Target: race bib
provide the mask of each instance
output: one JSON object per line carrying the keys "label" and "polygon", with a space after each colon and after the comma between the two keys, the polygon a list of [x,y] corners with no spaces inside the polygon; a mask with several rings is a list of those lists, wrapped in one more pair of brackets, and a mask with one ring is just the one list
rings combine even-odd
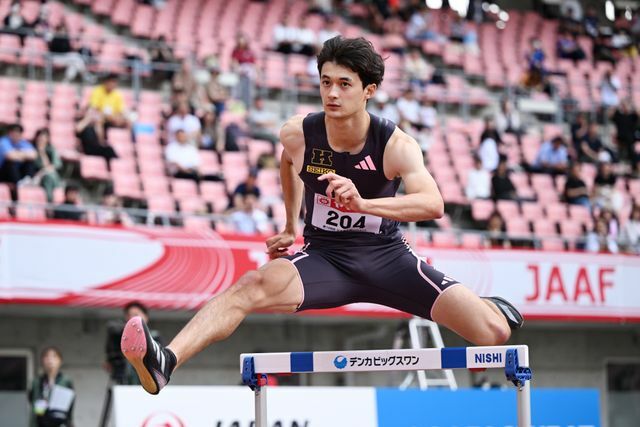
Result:
{"label": "race bib", "polygon": [[312,219],[312,225],[316,227],[324,230],[336,232],[345,231],[355,231],[368,232],[377,234],[380,233],[382,218],[352,211],[344,207],[338,207],[334,199],[329,198],[325,195],[315,194],[314,205]]}

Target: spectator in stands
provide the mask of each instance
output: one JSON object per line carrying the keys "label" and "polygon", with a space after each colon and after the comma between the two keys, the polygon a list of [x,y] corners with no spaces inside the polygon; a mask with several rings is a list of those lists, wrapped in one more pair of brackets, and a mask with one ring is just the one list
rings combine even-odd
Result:
{"label": "spectator in stands", "polygon": [[506,158],[501,158],[491,180],[492,187],[491,191],[493,200],[515,200],[517,197],[516,189],[509,176],[509,172]]}
{"label": "spectator in stands", "polygon": [[166,43],[166,39],[164,35],[160,35],[156,41],[152,43],[151,47],[149,49],[150,60],[155,63],[163,64],[161,68],[153,68],[153,73],[155,77],[160,79],[163,81],[172,81],[175,71],[169,67],[167,68],[163,68],[171,65],[177,61],[171,47]]}
{"label": "spectator in stands", "polygon": [[437,111],[433,103],[427,96],[423,95],[420,101],[420,123],[423,127],[428,129],[432,129],[436,127],[438,118],[437,115]]}
{"label": "spectator in stands", "polygon": [[[325,16],[325,26],[319,32],[317,41],[319,46],[323,46],[324,42],[334,37],[341,35],[340,30],[340,20],[336,17],[332,15]],[[316,75],[317,73],[317,60],[316,63]]]}
{"label": "spectator in stands", "polygon": [[433,73],[434,69],[423,57],[420,50],[417,48],[411,48],[409,54],[405,56],[405,60],[404,65],[406,78],[408,79],[410,84],[414,87],[414,90],[419,90],[425,87],[429,82]]}
{"label": "spectator in stands", "polygon": [[86,221],[86,214],[84,210],[79,207],[81,202],[80,195],[80,191],[78,187],[74,185],[67,185],[65,189],[65,197],[63,203],[56,206],[53,212],[53,218],[61,220],[82,221]]}
{"label": "spectator in stands", "polygon": [[468,52],[477,52],[478,48],[477,43],[477,34],[457,12],[450,22],[450,34],[449,39],[454,42],[461,43]]}
{"label": "spectator in stands", "polygon": [[610,209],[616,212],[620,212],[624,202],[623,197],[615,188],[617,177],[613,172],[613,168],[611,162],[606,160],[598,162],[598,170],[595,178],[592,198],[595,205],[606,209]]}
{"label": "spectator in stands", "polygon": [[545,141],[541,146],[532,168],[530,169],[534,172],[546,173],[554,175],[563,174],[567,171],[568,162],[569,160],[568,153],[563,136],[556,136],[549,141]]}
{"label": "spectator in stands", "polygon": [[236,206],[237,210],[232,213],[229,218],[237,232],[241,234],[255,234],[259,233],[264,234],[271,231],[269,228],[269,220],[267,214],[261,209],[257,207],[257,198],[252,194],[247,194],[240,202],[240,204]]}
{"label": "spectator in stands", "polygon": [[599,135],[599,129],[597,123],[593,122],[588,125],[587,132],[580,137],[578,149],[579,156],[579,160],[593,163],[597,163],[601,152],[605,151],[603,143]]}
{"label": "spectator in stands", "polygon": [[382,90],[377,90],[372,101],[368,103],[367,110],[372,114],[386,119],[398,125],[400,122],[400,118],[399,113],[394,103],[389,102],[389,95]]}
{"label": "spectator in stands", "polygon": [[433,30],[429,11],[427,7],[423,6],[412,15],[407,25],[405,32],[405,36],[408,41],[413,44],[418,45],[422,42],[428,40],[432,40],[440,42],[442,41],[441,35]]}
{"label": "spectator in stands", "polygon": [[586,57],[584,50],[580,46],[577,41],[576,36],[568,32],[570,31],[561,31],[559,35],[557,41],[556,50],[558,58],[566,59],[570,59],[576,62],[585,59]]}
{"label": "spectator in stands", "polygon": [[126,115],[126,107],[122,93],[118,89],[118,74],[108,74],[103,80],[101,84],[95,87],[91,93],[89,105],[95,111],[99,113],[96,117],[96,125],[95,127],[101,142],[106,141],[106,132],[109,127],[129,127],[130,123]]}
{"label": "spectator in stands", "polygon": [[500,107],[495,116],[495,127],[498,137],[503,133],[510,133],[520,136],[524,131],[519,111],[511,100],[507,98],[503,98],[500,103]]}
{"label": "spectator in stands", "polygon": [[478,154],[482,161],[483,168],[489,171],[493,171],[497,168],[500,158],[500,154],[498,149],[498,145],[501,141],[500,136],[495,127],[493,119],[489,117],[484,118],[485,127],[480,138],[480,145],[478,150]]}
{"label": "spectator in stands", "polygon": [[249,45],[245,35],[239,34],[236,40],[236,44],[231,54],[232,62],[232,67],[239,77],[239,81],[237,87],[238,94],[237,98],[244,102],[245,107],[249,107],[253,98],[252,92],[253,90],[253,83],[256,77],[256,57]]}
{"label": "spectator in stands", "polygon": [[45,37],[49,34],[51,30],[49,8],[47,3],[43,3],[40,7],[38,15],[34,21],[30,25],[32,31],[34,35],[41,37]]}
{"label": "spectator in stands", "polygon": [[59,173],[62,167],[62,161],[55,147],[51,144],[50,135],[48,129],[42,128],[37,131],[33,140],[33,145],[37,152],[37,157],[35,161],[35,167],[37,172],[33,179],[39,182],[46,192],[47,200],[50,204],[53,200],[53,193],[55,188],[61,185]]}
{"label": "spectator in stands", "polygon": [[407,121],[414,128],[420,130],[422,126],[420,118],[420,104],[417,100],[413,89],[409,88],[403,94],[397,101],[396,104],[400,117],[400,121]]}
{"label": "spectator in stands", "polygon": [[200,120],[194,115],[189,112],[190,110],[189,105],[186,101],[182,101],[177,104],[175,113],[169,118],[166,126],[167,132],[167,140],[170,144],[176,142],[176,132],[180,130],[184,131],[188,142],[196,146],[200,146],[201,134],[202,130]]}
{"label": "spectator in stands", "polygon": [[600,84],[601,103],[606,112],[608,112],[612,109],[617,107],[619,103],[618,91],[621,86],[620,80],[609,70],[607,70]]}
{"label": "spectator in stands", "polygon": [[[44,427],[48,426],[69,427],[73,427],[73,410],[75,399],[73,380],[69,377],[60,371],[63,363],[63,357],[59,349],[52,346],[48,346],[43,349],[40,356],[40,363],[43,373],[33,380],[29,394],[29,401],[31,406],[30,417],[30,427]],[[49,403],[54,387],[59,387],[70,390],[73,395],[68,408],[49,407]]]}
{"label": "spectator in stands", "polygon": [[599,217],[595,222],[593,231],[586,235],[585,249],[590,252],[609,253],[618,253],[619,251],[618,245],[616,239],[609,234],[609,227],[605,219]]}
{"label": "spectator in stands", "polygon": [[599,34],[599,20],[597,10],[593,6],[587,7],[587,9],[583,19],[584,30],[587,35],[593,38],[597,37]]}
{"label": "spectator in stands", "polygon": [[217,117],[221,115],[225,109],[225,105],[229,98],[229,92],[226,86],[223,85],[220,80],[220,67],[216,65],[209,68],[210,74],[209,80],[205,87],[204,96],[205,94],[204,104],[209,106],[210,110],[214,111]]}
{"label": "spectator in stands", "polygon": [[[139,380],[132,366],[127,362],[122,353],[120,347],[122,333],[124,326],[128,320],[136,316],[141,316],[147,325],[149,321],[149,313],[147,307],[139,301],[131,301],[125,305],[123,309],[124,321],[110,321],[107,325],[107,338],[105,347],[106,351],[106,360],[104,364],[105,369],[110,373],[110,377],[116,385],[140,385]],[[154,340],[161,344],[163,340],[158,330],[150,329],[150,333]]]}
{"label": "spectator in stands", "polygon": [[491,214],[487,222],[487,239],[485,239],[485,246],[492,248],[503,248],[507,249],[511,247],[510,241],[505,237],[506,229],[505,221],[498,211],[491,212]]}
{"label": "spectator in stands", "polygon": [[610,44],[610,39],[603,35],[599,35],[593,42],[592,51],[592,56],[595,61],[603,61],[610,62],[614,67],[616,64],[616,58],[613,50]]}
{"label": "spectator in stands", "polygon": [[527,73],[525,79],[525,86],[528,88],[540,90],[544,89],[546,77],[545,54],[543,50],[541,41],[537,38],[534,37],[530,39],[530,48],[525,57],[527,64]]}
{"label": "spectator in stands", "polygon": [[87,155],[91,155],[103,157],[108,161],[118,157],[114,149],[106,141],[104,137],[104,130],[101,113],[88,107],[80,117],[76,124],[75,128],[77,137],[80,139],[83,151]]}
{"label": "spectator in stands", "polygon": [[66,66],[64,82],[72,82],[80,73],[85,82],[93,82],[95,79],[88,71],[84,60],[81,54],[73,49],[66,24],[62,21],[56,28],[55,32],[53,33],[48,41],[48,47],[51,54],[54,65]]}
{"label": "spectator in stands", "polygon": [[197,147],[189,141],[186,132],[182,129],[176,129],[174,136],[175,140],[169,143],[166,148],[165,155],[168,165],[170,175],[176,178],[184,178],[199,181],[200,177],[199,171],[200,161],[200,156]]}
{"label": "spectator in stands", "polygon": [[586,206],[584,207],[591,208],[591,203],[589,195],[589,191],[582,177],[581,172],[582,164],[576,161],[571,164],[565,185],[564,192],[564,199],[569,204]]}
{"label": "spectator in stands", "polygon": [[636,133],[639,128],[640,122],[639,116],[634,107],[630,98],[625,98],[620,104],[610,117],[616,128],[618,152],[622,159],[632,162],[636,156],[634,146],[636,139]]}
{"label": "spectator in stands", "polygon": [[605,221],[608,225],[609,229],[609,235],[613,238],[617,240],[619,236],[620,232],[620,223],[616,213],[612,210],[606,207],[601,209],[599,217]]}
{"label": "spectator in stands", "polygon": [[488,171],[482,167],[482,160],[477,154],[473,156],[474,164],[473,169],[469,170],[467,177],[467,184],[465,190],[465,194],[468,200],[481,199],[486,199],[490,197],[491,193],[491,177]]}
{"label": "spectator in stands", "polygon": [[112,192],[107,192],[104,196],[100,205],[106,209],[101,209],[96,212],[96,223],[100,225],[119,225],[130,226],[134,224],[134,222],[130,216],[122,209],[122,200]]}
{"label": "spectator in stands", "polygon": [[284,54],[289,54],[293,52],[293,48],[295,41],[297,28],[290,24],[290,15],[284,15],[281,21],[273,27],[273,39],[275,43],[275,50]]}
{"label": "spectator in stands", "polygon": [[634,204],[628,220],[621,230],[621,239],[628,252],[636,254],[640,254],[640,204]]}
{"label": "spectator in stands", "polygon": [[309,56],[313,55],[316,45],[316,34],[306,25],[307,21],[306,16],[302,21],[300,26],[292,25],[289,19],[290,17],[286,16],[281,23],[274,27],[274,39],[276,42],[276,50],[282,53],[287,54],[294,53]]}
{"label": "spectator in stands", "polygon": [[582,24],[584,12],[581,4],[579,0],[565,0],[560,3],[561,24],[560,27],[563,31],[567,31],[571,34],[576,35],[582,32]]}
{"label": "spectator in stands", "polygon": [[24,44],[24,40],[26,36],[31,30],[30,26],[22,14],[21,9],[21,2],[18,0],[14,0],[11,4],[8,14],[3,18],[3,27],[1,31],[3,33],[14,34],[18,35],[21,41],[21,44]]}
{"label": "spectator in stands", "polygon": [[277,115],[269,109],[265,107],[264,100],[257,96],[254,100],[252,108],[250,108],[247,118],[247,122],[249,127],[250,136],[255,139],[259,139],[268,141],[275,145],[279,140],[278,131]]}
{"label": "spectator in stands", "polygon": [[7,127],[7,135],[0,139],[0,181],[15,184],[24,179],[29,180],[34,176],[36,170],[35,161],[37,157],[37,153],[32,144],[23,138],[23,127],[18,124],[14,124]]}
{"label": "spectator in stands", "polygon": [[180,68],[173,76],[172,83],[172,90],[182,92],[190,104],[197,104],[197,83],[193,75],[193,70],[190,61],[186,60],[183,60]]}
{"label": "spectator in stands", "polygon": [[249,173],[246,180],[238,185],[234,191],[232,198],[232,202],[234,207],[241,207],[245,197],[248,195],[252,195],[259,200],[261,196],[260,188],[256,184],[256,180],[258,172],[258,169],[252,168]]}
{"label": "spectator in stands", "polygon": [[206,111],[201,120],[201,142],[199,148],[203,149],[214,150],[218,152],[224,151],[224,147],[219,143],[224,141],[220,134],[219,120],[215,113],[211,111]]}

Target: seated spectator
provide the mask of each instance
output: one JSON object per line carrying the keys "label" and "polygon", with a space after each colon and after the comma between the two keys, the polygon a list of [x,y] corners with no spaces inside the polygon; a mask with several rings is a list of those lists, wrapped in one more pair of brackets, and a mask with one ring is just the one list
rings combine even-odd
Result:
{"label": "seated spectator", "polygon": [[581,34],[582,32],[583,9],[579,0],[565,0],[560,3],[560,26],[561,30],[573,35]]}
{"label": "seated spectator", "polygon": [[247,194],[240,202],[237,206],[237,210],[232,213],[229,218],[235,229],[238,233],[250,235],[253,234],[264,234],[270,232],[270,225],[268,216],[264,211],[257,207],[257,200],[255,196],[251,194]]}
{"label": "seated spectator", "polygon": [[185,134],[188,141],[196,146],[200,145],[201,135],[201,124],[199,118],[189,112],[190,108],[188,103],[184,101],[178,103],[174,114],[169,117],[166,127],[167,133],[167,140],[169,144],[176,142],[176,132],[181,129]]}
{"label": "seated spectator", "polygon": [[118,89],[118,78],[117,74],[108,74],[103,80],[101,84],[95,87],[91,93],[89,104],[90,108],[99,114],[96,117],[96,130],[101,142],[105,141],[106,130],[110,127],[129,127],[130,123],[126,115],[126,107],[122,93]]}
{"label": "seated spectator", "polygon": [[581,151],[580,147],[582,138],[588,133],[589,127],[589,122],[585,113],[578,113],[570,123],[571,141],[570,155],[572,159],[576,160],[579,158]]}
{"label": "seated spectator", "polygon": [[566,148],[564,139],[560,136],[557,136],[549,141],[545,141],[541,146],[531,171],[536,172],[547,173],[552,175],[563,174],[567,171],[568,161],[568,152]]}
{"label": "seated spectator", "polygon": [[485,239],[485,245],[490,248],[502,248],[507,249],[511,247],[511,242],[505,237],[506,229],[505,221],[498,211],[494,211],[490,216],[487,222],[487,239]]}
{"label": "seated spectator", "polygon": [[[43,371],[41,375],[34,379],[29,392],[29,401],[31,406],[30,417],[30,426],[58,426],[62,427],[73,426],[73,412],[75,397],[74,386],[72,380],[61,371],[63,360],[62,354],[58,348],[50,346],[43,349],[40,356],[40,363]],[[51,390],[55,387],[60,387],[71,393],[71,401],[68,407],[58,407],[50,406]]]}
{"label": "seated spectator", "polygon": [[426,87],[432,76],[434,69],[423,57],[420,50],[417,48],[412,48],[409,52],[409,54],[405,56],[405,60],[404,64],[405,74],[411,85],[417,90]]}
{"label": "seated spectator", "polygon": [[24,44],[24,39],[31,30],[30,26],[22,14],[21,9],[21,2],[14,0],[11,4],[8,14],[3,18],[3,27],[1,33],[15,34],[19,36],[22,44]]}
{"label": "seated spectator", "polygon": [[565,184],[564,193],[564,199],[569,204],[586,206],[584,207],[591,208],[591,202],[589,196],[589,191],[581,175],[581,163],[576,161],[572,163],[569,169],[569,173]]}
{"label": "seated spectator", "polygon": [[405,32],[405,37],[410,43],[419,44],[424,41],[429,40],[442,41],[442,37],[437,32],[433,30],[429,11],[427,7],[422,6],[419,10],[415,11],[409,20]]}
{"label": "seated spectator", "polygon": [[[340,20],[336,17],[332,15],[325,16],[325,26],[319,31],[317,41],[319,47],[323,45],[325,41],[335,37],[341,35],[340,28]],[[316,62],[316,73],[317,75],[317,61],[313,61]]]}
{"label": "seated spectator", "polygon": [[258,170],[254,168],[252,168],[246,180],[238,185],[234,191],[233,196],[232,202],[234,207],[241,207],[244,199],[247,195],[252,195],[259,200],[261,196],[260,188],[256,185],[256,181]]}
{"label": "seated spectator", "polygon": [[208,111],[203,116],[201,120],[202,133],[200,147],[202,149],[215,150],[221,153],[224,149],[223,144],[220,144],[223,140],[220,134],[219,120],[214,112]]}
{"label": "seated spectator", "polygon": [[101,205],[106,209],[101,209],[96,212],[96,223],[100,225],[119,225],[130,226],[134,224],[134,222],[130,216],[122,209],[122,200],[112,192],[109,192],[104,195]]}
{"label": "seated spectator", "polygon": [[53,212],[53,218],[63,220],[82,221],[86,221],[86,214],[84,210],[79,207],[81,201],[80,198],[79,187],[72,185],[67,185],[65,189],[65,195],[64,202],[61,204],[56,206]]}
{"label": "seated spectator", "polygon": [[587,7],[587,9],[583,19],[584,31],[586,34],[593,38],[597,37],[599,34],[599,20],[597,10],[593,6]]}
{"label": "seated spectator", "polygon": [[640,204],[635,204],[633,207],[628,220],[621,230],[621,240],[627,249],[628,252],[636,254],[640,254]]}
{"label": "seated spectator", "polygon": [[636,133],[639,128],[640,122],[638,114],[633,106],[630,98],[625,98],[611,116],[611,120],[615,126],[617,137],[617,144],[618,152],[623,160],[632,161],[635,157],[635,150],[634,145],[637,138]]}
{"label": "seated spectator", "polygon": [[108,161],[118,157],[114,149],[108,144],[104,138],[104,133],[100,131],[104,128],[100,113],[91,109],[87,109],[77,122],[75,128],[76,134],[80,141],[85,154],[90,155],[103,157]]}
{"label": "seated spectator", "polygon": [[171,47],[166,43],[166,39],[164,35],[160,35],[157,40],[153,43],[149,49],[150,62],[162,64],[163,68],[154,68],[153,71],[154,76],[155,76],[163,81],[172,81],[175,71],[168,66],[165,70],[164,66],[172,64],[176,62],[175,56]]}
{"label": "seated spectator", "polygon": [[389,95],[385,92],[381,90],[377,90],[372,101],[368,103],[367,108],[369,112],[374,115],[379,117],[384,118],[398,125],[400,121],[399,113],[394,103],[389,102]]}
{"label": "seated spectator", "polygon": [[620,80],[616,76],[612,74],[610,70],[607,70],[600,85],[600,89],[601,101],[602,107],[606,110],[612,109],[617,107],[619,103],[618,91],[621,86]]}
{"label": "seated spectator", "polygon": [[23,127],[18,124],[14,124],[7,127],[7,135],[0,139],[0,181],[9,183],[14,185],[25,178],[29,179],[34,176],[36,169],[35,161],[37,157],[37,153],[32,144],[23,138]]}
{"label": "seated spectator", "polygon": [[408,88],[397,101],[396,104],[400,117],[400,121],[405,121],[410,122],[411,126],[419,130],[423,128],[420,118],[420,104],[416,98],[413,90]]}
{"label": "seated spectator", "polygon": [[602,35],[600,35],[594,40],[592,48],[592,56],[595,61],[602,61],[609,62],[615,66],[617,61],[613,50],[610,44],[610,40]]}
{"label": "seated spectator", "polygon": [[462,43],[465,48],[474,52],[477,51],[477,35],[476,33],[459,14],[454,14],[454,16],[450,23],[450,35],[449,39],[454,42]]}
{"label": "seated spectator", "polygon": [[602,253],[618,253],[619,251],[618,245],[616,239],[609,234],[609,228],[606,220],[602,218],[598,218],[595,222],[593,231],[587,234],[585,244],[585,250],[589,252]]}
{"label": "seated spectator", "polygon": [[48,42],[49,51],[52,55],[53,65],[66,66],[64,82],[72,82],[80,73],[85,82],[94,82],[94,77],[88,71],[84,60],[81,54],[73,49],[66,24],[62,21],[58,26]]}
{"label": "seated spectator", "polygon": [[264,101],[261,97],[254,98],[253,106],[249,111],[247,118],[247,122],[249,126],[249,132],[251,137],[255,139],[259,139],[268,141],[275,145],[279,140],[278,134],[279,132],[277,120],[278,118],[274,112],[265,107]]}
{"label": "seated spectator", "polygon": [[169,143],[166,148],[165,154],[168,165],[170,175],[176,178],[184,178],[199,181],[200,177],[199,171],[200,161],[200,156],[197,147],[188,140],[186,132],[179,128],[175,133],[175,141]]}
{"label": "seated spectator", "polygon": [[556,48],[558,58],[566,59],[570,59],[576,61],[584,60],[586,57],[584,50],[580,46],[577,41],[576,36],[571,34],[567,31],[564,31],[559,34]]}
{"label": "seated spectator", "polygon": [[204,95],[205,95],[204,103],[210,107],[207,109],[214,111],[217,117],[219,117],[225,109],[226,102],[229,100],[230,96],[228,88],[221,83],[220,78],[220,70],[219,66],[213,66],[209,68],[210,74],[209,80],[205,87]]}
{"label": "seated spectator", "polygon": [[465,190],[465,195],[469,200],[478,199],[486,199],[490,197],[491,193],[491,178],[489,172],[482,167],[482,161],[478,155],[474,155],[474,165],[473,169],[469,170],[467,177],[467,184]]}
{"label": "seated spectator", "polygon": [[484,119],[485,127],[480,138],[480,145],[478,149],[478,155],[482,161],[483,168],[488,171],[494,171],[498,165],[500,158],[500,154],[498,148],[498,144],[501,143],[501,138],[494,125],[493,119],[488,117]]}
{"label": "seated spectator", "polygon": [[495,115],[495,127],[497,134],[508,133],[518,135],[522,134],[524,131],[520,114],[512,101],[506,98],[503,98],[500,103],[500,108]]}
{"label": "seated spectator", "polygon": [[506,159],[501,158],[491,180],[492,188],[492,198],[495,200],[515,200],[517,196],[515,187],[509,176],[509,172]]}
{"label": "seated spectator", "polygon": [[600,153],[605,150],[604,145],[600,137],[597,122],[589,124],[587,132],[580,138],[578,150],[579,156],[579,160],[584,162],[597,163],[599,160]]}
{"label": "seated spectator", "polygon": [[615,188],[617,177],[613,172],[612,164],[608,161],[601,161],[598,165],[598,170],[595,178],[592,198],[595,205],[606,209],[610,209],[616,212],[620,212],[624,202],[623,197]]}
{"label": "seated spectator", "polygon": [[257,74],[256,63],[257,59],[255,54],[249,45],[247,38],[243,35],[239,34],[236,40],[236,44],[231,54],[232,66],[233,71],[239,76],[238,83],[236,87],[237,91],[237,98],[243,102],[246,108],[250,107],[253,96],[253,83]]}
{"label": "seated spectator", "polygon": [[184,94],[189,103],[196,103],[194,101],[197,96],[197,83],[194,77],[191,63],[187,60],[183,60],[180,68],[173,76],[171,84],[172,91],[178,91]]}
{"label": "seated spectator", "polygon": [[284,54],[289,54],[293,52],[293,46],[295,41],[297,28],[290,24],[290,15],[284,15],[282,21],[273,27],[273,39],[275,43],[275,50]]}
{"label": "seated spectator", "polygon": [[527,88],[542,90],[544,86],[546,74],[545,61],[545,54],[542,48],[542,44],[538,38],[530,38],[530,49],[525,56],[526,60],[527,72],[524,83]]}
{"label": "seated spectator", "polygon": [[45,190],[48,202],[51,203],[53,200],[53,193],[55,188],[59,187],[61,183],[59,173],[62,167],[62,161],[55,147],[51,144],[50,135],[48,129],[42,128],[37,131],[33,140],[33,145],[37,152],[37,157],[35,161],[35,167],[37,172],[34,178]]}
{"label": "seated spectator", "polygon": [[423,127],[428,129],[432,129],[436,127],[438,118],[436,109],[433,102],[427,97],[423,96],[420,102],[420,123]]}

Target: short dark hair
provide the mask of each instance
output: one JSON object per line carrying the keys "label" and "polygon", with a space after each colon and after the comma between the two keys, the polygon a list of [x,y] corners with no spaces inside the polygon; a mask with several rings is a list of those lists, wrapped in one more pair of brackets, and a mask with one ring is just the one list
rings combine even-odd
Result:
{"label": "short dark hair", "polygon": [[42,350],[40,354],[40,360],[44,359],[44,358],[49,352],[53,352],[63,361],[63,357],[61,352],[58,347],[54,346],[48,346],[43,349]]}
{"label": "short dark hair", "polygon": [[6,127],[6,131],[7,133],[16,131],[20,132],[24,132],[22,131],[24,130],[21,124],[15,123],[16,124],[11,124]]}
{"label": "short dark hair", "polygon": [[147,308],[142,302],[138,301],[131,301],[125,305],[123,309],[124,313],[126,313],[132,308],[137,308],[141,311],[146,315],[148,315],[148,310]]}
{"label": "short dark hair", "polygon": [[65,188],[65,193],[63,194],[67,195],[72,192],[78,192],[80,191],[79,187],[73,184],[68,184]]}
{"label": "short dark hair", "polygon": [[321,75],[323,65],[327,62],[335,62],[340,65],[350,69],[357,73],[363,84],[363,88],[371,84],[380,85],[383,79],[385,66],[383,58],[375,50],[371,42],[361,37],[357,38],[344,38],[341,36],[336,36],[326,41],[317,58],[318,70]]}
{"label": "short dark hair", "polygon": [[103,77],[102,81],[105,82],[114,80],[118,82],[119,78],[118,74],[114,73],[108,73]]}

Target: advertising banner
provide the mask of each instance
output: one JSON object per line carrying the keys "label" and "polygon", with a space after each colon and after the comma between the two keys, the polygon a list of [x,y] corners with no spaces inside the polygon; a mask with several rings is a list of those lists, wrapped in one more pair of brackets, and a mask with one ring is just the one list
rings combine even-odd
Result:
{"label": "advertising banner", "polygon": [[[98,227],[66,223],[41,223],[1,222],[0,227],[0,302],[84,306],[120,307],[133,299],[142,301],[156,309],[196,309],[212,297],[231,286],[241,275],[268,262],[263,236],[221,235],[213,231],[191,232],[176,228],[138,228]],[[418,245],[416,252],[434,266],[484,296],[500,295],[514,303],[528,319],[588,321],[640,322],[640,289],[635,278],[640,277],[640,258],[633,256],[521,250],[471,250],[432,248]],[[408,317],[403,313],[373,304],[355,304],[344,307],[306,313],[314,315],[346,315],[380,317]]]}

